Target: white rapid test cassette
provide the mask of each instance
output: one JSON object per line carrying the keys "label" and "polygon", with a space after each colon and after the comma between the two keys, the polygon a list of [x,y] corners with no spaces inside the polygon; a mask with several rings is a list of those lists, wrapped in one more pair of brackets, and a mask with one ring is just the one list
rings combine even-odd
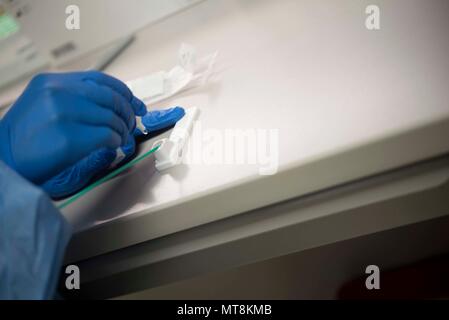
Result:
{"label": "white rapid test cassette", "polygon": [[186,146],[189,138],[193,130],[194,123],[198,117],[200,110],[195,107],[186,110],[186,114],[174,127],[168,139],[163,139],[154,143],[153,148],[159,146],[159,149],[155,152],[156,168],[159,171],[163,171],[178,165],[181,164]]}
{"label": "white rapid test cassette", "polygon": [[178,54],[178,64],[169,71],[161,71],[130,81],[126,83],[133,93],[138,98],[148,105],[153,105],[170,98],[183,91],[193,88],[205,85],[213,74],[214,68],[217,58],[218,52],[217,52],[198,58],[196,50],[193,46],[186,44],[182,44]]}

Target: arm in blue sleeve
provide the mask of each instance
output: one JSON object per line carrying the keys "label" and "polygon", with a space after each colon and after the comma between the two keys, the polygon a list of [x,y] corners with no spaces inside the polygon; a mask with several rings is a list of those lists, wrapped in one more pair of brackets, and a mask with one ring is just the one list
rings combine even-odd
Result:
{"label": "arm in blue sleeve", "polygon": [[0,299],[53,299],[65,250],[71,235],[71,228],[60,212],[55,208],[50,200],[43,191],[28,182],[0,161]]}

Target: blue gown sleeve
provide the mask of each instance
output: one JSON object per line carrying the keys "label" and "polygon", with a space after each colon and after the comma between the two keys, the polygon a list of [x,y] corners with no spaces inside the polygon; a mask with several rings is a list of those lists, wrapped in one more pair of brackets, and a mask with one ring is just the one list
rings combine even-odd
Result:
{"label": "blue gown sleeve", "polygon": [[65,251],[72,232],[69,224],[43,191],[30,183],[0,161],[0,299],[52,299],[54,296]]}

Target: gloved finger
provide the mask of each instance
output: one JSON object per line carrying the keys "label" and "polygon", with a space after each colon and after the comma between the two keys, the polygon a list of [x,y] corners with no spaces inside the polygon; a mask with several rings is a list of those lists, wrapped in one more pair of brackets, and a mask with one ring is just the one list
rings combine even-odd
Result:
{"label": "gloved finger", "polygon": [[106,86],[114,90],[121,95],[128,101],[129,101],[133,109],[135,114],[139,116],[143,116],[147,112],[145,104],[140,100],[133,95],[131,91],[126,84],[119,80],[109,75],[96,71],[87,71],[84,78],[92,80],[101,85]]}
{"label": "gloved finger", "polygon": [[[115,149],[125,143],[126,143],[118,133],[108,127],[93,126],[77,124],[70,124],[66,126],[68,131],[73,132],[77,132],[80,134],[70,135],[69,138],[69,146],[74,149],[83,151],[78,153],[81,159],[95,151],[102,148],[108,148]],[[85,138],[89,136],[89,140]],[[79,160],[77,158],[75,162]]]}
{"label": "gloved finger", "polygon": [[[40,181],[36,180],[36,183],[42,183],[59,172],[75,164],[95,151],[104,148],[109,148],[114,150],[125,143],[120,136],[115,131],[108,127],[91,126],[73,122],[69,122],[59,126],[55,126],[49,133],[55,137],[54,145],[53,145],[48,148],[53,158],[59,158],[64,155],[64,163],[54,167],[50,174]],[[46,161],[50,161],[53,159],[49,159]]]}
{"label": "gloved finger", "polygon": [[176,124],[180,119],[184,117],[185,113],[184,109],[181,107],[176,107],[174,108],[149,112],[142,118],[142,122],[147,130],[150,132],[158,131],[163,129],[168,128]]}
{"label": "gloved finger", "polygon": [[144,116],[148,111],[146,106],[144,102],[143,102],[138,98],[134,96],[131,102],[132,107],[133,106],[135,114],[140,117]]}
{"label": "gloved finger", "polygon": [[125,98],[108,87],[101,85],[99,85],[94,82],[87,82],[83,84],[74,84],[74,86],[79,88],[86,96],[94,102],[104,107],[109,109],[117,114],[127,125],[130,133],[134,130],[136,123],[135,115],[133,109],[130,104]]}
{"label": "gloved finger", "polygon": [[72,83],[79,83],[84,81],[88,81],[105,86],[123,96],[125,100],[129,102],[134,112],[138,116],[144,116],[147,112],[146,105],[141,100],[134,96],[126,84],[119,80],[111,76],[98,71],[84,71],[80,72],[74,72],[67,74],[52,73],[44,74],[34,78],[32,82],[42,81],[44,80],[48,83],[52,83],[57,86],[61,83],[64,83],[65,88],[68,80],[72,81]]}
{"label": "gloved finger", "polygon": [[115,160],[111,162],[110,167],[110,168],[114,168],[120,165],[130,158],[135,152],[136,146],[135,140],[133,136],[129,134],[127,141],[124,145],[116,150],[116,155]]}
{"label": "gloved finger", "polygon": [[136,149],[136,145],[134,137],[130,134],[129,133],[127,143],[123,146],[121,148],[122,152],[124,153],[126,157],[124,158],[126,159],[133,155],[135,153]]}
{"label": "gloved finger", "polygon": [[74,165],[68,168],[59,174],[45,182],[41,186],[52,199],[61,199],[72,195],[86,187],[94,177],[107,170],[116,157],[116,151],[108,148],[103,148],[93,152],[83,159]]}
{"label": "gloved finger", "polygon": [[60,199],[68,197],[78,192],[87,186],[94,177],[98,177],[109,170],[117,167],[128,160],[132,156],[134,155],[136,146],[134,138],[130,136],[127,144],[117,149],[103,148],[95,151],[74,165],[68,168],[59,174],[45,182],[45,183],[40,186],[54,199]]}
{"label": "gloved finger", "polygon": [[90,80],[95,82],[99,84],[107,86],[116,91],[130,102],[133,96],[130,89],[121,81],[111,76],[99,71],[93,70],[89,70],[85,71],[75,72],[71,73],[73,79],[80,80],[78,79],[85,80]]}
{"label": "gloved finger", "polygon": [[[71,115],[71,120],[82,124],[94,126],[104,127],[108,127],[115,131],[116,133],[120,135],[123,141],[127,141],[130,130],[127,124],[114,112],[109,109],[97,105],[93,103],[81,106],[77,105],[66,105],[67,112],[68,110]],[[73,111],[69,110],[73,108]]]}

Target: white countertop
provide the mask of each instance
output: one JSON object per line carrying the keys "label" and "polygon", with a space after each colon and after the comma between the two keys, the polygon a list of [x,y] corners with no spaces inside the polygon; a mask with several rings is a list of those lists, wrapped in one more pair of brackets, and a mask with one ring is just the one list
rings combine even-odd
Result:
{"label": "white countertop", "polygon": [[[138,33],[135,41],[106,71],[125,81],[174,66],[178,49],[182,42],[191,43],[203,54],[219,51],[216,76],[207,86],[186,92],[156,107],[161,108],[175,105],[200,107],[202,130],[249,129],[278,129],[280,174],[268,178],[260,176],[256,165],[183,165],[164,174],[155,172],[153,161],[149,160],[103,186],[65,210],[64,214],[78,230],[98,230],[112,223],[117,227],[119,223],[143,216],[152,216],[144,230],[114,229],[120,241],[98,250],[103,252],[153,238],[328,187],[437,155],[449,151],[449,139],[438,139],[438,133],[448,132],[449,106],[449,2],[442,0],[423,1],[413,0],[377,1],[381,8],[381,31],[368,31],[365,27],[365,8],[371,1],[291,0],[216,0],[205,2]],[[307,167],[347,152],[384,141],[431,126],[439,126],[437,130],[422,140],[410,141],[402,149],[392,145],[385,148],[385,153],[361,161],[363,154],[354,157],[352,161],[326,163],[321,176],[299,175],[295,182],[284,182],[289,171],[303,169],[305,173],[314,173]],[[258,195],[250,193],[225,197],[220,202],[198,211],[193,207],[181,205],[245,184],[265,181],[271,185]],[[158,224],[158,214],[176,207],[177,214]],[[82,235],[81,243],[87,244],[88,238]],[[142,148],[147,150],[151,145],[151,140]],[[137,236],[134,232],[146,232]]]}

